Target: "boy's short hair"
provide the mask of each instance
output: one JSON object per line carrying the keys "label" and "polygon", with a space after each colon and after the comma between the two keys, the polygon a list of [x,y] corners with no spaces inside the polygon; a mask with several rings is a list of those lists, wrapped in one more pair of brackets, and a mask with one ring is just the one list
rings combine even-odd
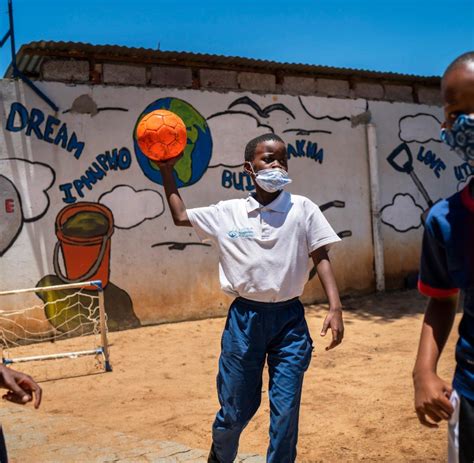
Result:
{"label": "boy's short hair", "polygon": [[456,68],[462,65],[469,63],[474,62],[474,51],[470,51],[463,54],[458,57],[453,61],[452,61],[446,69],[442,77],[442,79],[451,71]]}
{"label": "boy's short hair", "polygon": [[247,143],[245,150],[245,161],[251,162],[254,158],[257,145],[263,142],[268,141],[276,141],[282,143],[285,147],[286,151],[286,146],[283,140],[277,135],[273,133],[267,133],[254,138]]}

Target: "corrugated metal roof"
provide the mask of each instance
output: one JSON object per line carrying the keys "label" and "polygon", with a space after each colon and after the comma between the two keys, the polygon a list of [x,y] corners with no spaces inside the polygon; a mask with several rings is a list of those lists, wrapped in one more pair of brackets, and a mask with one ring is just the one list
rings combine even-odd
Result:
{"label": "corrugated metal roof", "polygon": [[[248,70],[274,72],[297,75],[315,75],[332,76],[403,82],[417,82],[435,85],[439,84],[440,76],[422,76],[389,72],[382,72],[359,69],[344,68],[298,63],[290,63],[230,56],[184,52],[168,51],[112,45],[95,45],[87,43],[73,42],[38,41],[22,45],[17,54],[17,64],[20,70],[31,75],[39,74],[40,65],[45,56],[50,57],[78,59],[93,59],[100,62],[104,61],[111,62],[117,61],[134,63],[163,64],[228,69]],[[12,71],[10,67],[4,77],[11,77]]]}

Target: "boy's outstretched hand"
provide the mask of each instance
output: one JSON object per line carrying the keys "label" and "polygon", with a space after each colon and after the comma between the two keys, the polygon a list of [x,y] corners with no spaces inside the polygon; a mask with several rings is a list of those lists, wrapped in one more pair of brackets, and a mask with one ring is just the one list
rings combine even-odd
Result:
{"label": "boy's outstretched hand", "polygon": [[421,424],[431,428],[438,428],[438,423],[442,420],[449,420],[454,410],[449,398],[453,389],[435,373],[429,372],[423,374],[414,376],[415,398],[415,407],[416,413]]}
{"label": "boy's outstretched hand", "polygon": [[171,158],[161,161],[154,161],[158,166],[161,169],[168,170],[172,169],[177,162],[183,157],[184,153],[183,151],[182,153],[175,157]]}
{"label": "boy's outstretched hand", "polygon": [[3,395],[3,399],[18,404],[25,404],[33,400],[34,396],[34,407],[37,408],[40,406],[42,395],[42,390],[38,384],[29,376],[25,374],[9,368],[3,365],[0,365],[0,387],[8,390],[6,394]]}
{"label": "boy's outstretched hand", "polygon": [[324,321],[323,326],[321,332],[321,336],[325,336],[330,327],[332,334],[332,340],[329,346],[324,349],[327,351],[334,348],[342,342],[344,334],[344,328],[341,308],[333,308],[335,309],[330,309]]}

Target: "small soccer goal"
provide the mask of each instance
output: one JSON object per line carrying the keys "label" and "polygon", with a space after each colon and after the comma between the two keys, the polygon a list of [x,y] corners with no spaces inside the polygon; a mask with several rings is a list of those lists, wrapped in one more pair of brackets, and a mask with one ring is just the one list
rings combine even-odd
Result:
{"label": "small soccer goal", "polygon": [[[23,364],[21,368],[24,372],[26,365],[51,360],[64,361],[88,357],[92,358],[95,371],[111,371],[107,333],[107,319],[104,306],[104,294],[100,280],[84,282],[6,291],[0,291],[0,346],[2,350],[2,360],[4,365]],[[65,369],[70,373],[58,377],[69,376],[73,370],[68,362]],[[38,375],[31,368],[27,368],[28,373]],[[45,379],[51,379],[51,375],[46,375]]]}

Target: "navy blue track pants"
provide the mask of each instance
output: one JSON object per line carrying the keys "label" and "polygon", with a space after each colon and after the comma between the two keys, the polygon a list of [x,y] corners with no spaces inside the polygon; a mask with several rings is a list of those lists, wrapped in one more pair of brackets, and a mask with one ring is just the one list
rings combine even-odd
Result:
{"label": "navy blue track pants", "polygon": [[298,298],[278,303],[262,303],[238,298],[231,304],[222,338],[217,381],[218,395],[221,407],[213,425],[213,442],[215,453],[221,463],[232,463],[237,455],[240,434],[257,410],[261,402],[262,374],[265,362],[268,361],[269,381],[268,389],[270,404],[270,442],[267,454],[267,463],[290,463],[295,461],[298,430],[299,411],[303,379],[304,374],[310,363],[312,351],[312,342],[304,315],[304,308]]}

